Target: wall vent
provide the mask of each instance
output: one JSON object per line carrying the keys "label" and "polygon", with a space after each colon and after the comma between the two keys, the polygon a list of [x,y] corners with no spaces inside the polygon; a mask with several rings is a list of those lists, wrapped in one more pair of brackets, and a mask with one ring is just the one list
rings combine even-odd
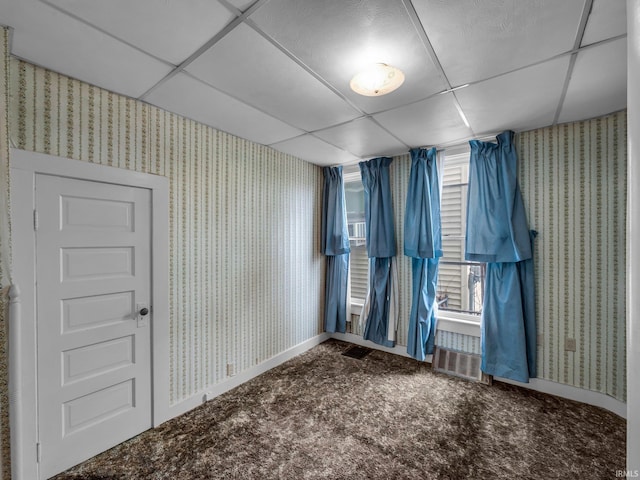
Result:
{"label": "wall vent", "polygon": [[476,354],[466,353],[443,348],[436,346],[434,354],[432,366],[435,371],[490,385],[492,381],[492,377],[483,373],[480,369],[481,361],[481,356]]}

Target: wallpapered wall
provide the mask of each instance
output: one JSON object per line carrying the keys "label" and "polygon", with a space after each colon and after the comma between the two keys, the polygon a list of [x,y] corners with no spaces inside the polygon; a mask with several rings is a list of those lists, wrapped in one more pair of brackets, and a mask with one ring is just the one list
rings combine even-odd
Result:
{"label": "wallpapered wall", "polygon": [[10,140],[18,148],[165,176],[170,179],[170,360],[171,402],[175,403],[227,378],[227,364],[233,364],[236,372],[242,371],[321,333],[324,267],[319,245],[320,229],[321,169],[293,157],[213,129],[140,102],[117,95],[12,58],[10,64]]}
{"label": "wallpapered wall", "polygon": [[[601,118],[518,133],[515,140],[519,158],[518,175],[530,226],[539,232],[535,245],[536,304],[539,340],[538,353],[538,376],[545,379],[607,394],[622,401],[626,400],[625,296],[626,194],[626,161],[627,155],[626,112],[622,111]],[[398,251],[400,314],[397,344],[405,349],[411,298],[411,268],[409,259],[402,254],[405,203],[410,167],[409,155],[394,157],[390,172]],[[454,349],[474,353],[480,353],[479,338],[441,331],[437,338],[438,344]],[[576,339],[576,352],[565,350],[565,338]],[[351,332],[361,335],[362,331],[355,324]]]}
{"label": "wallpapered wall", "polygon": [[436,345],[452,350],[479,355],[481,355],[481,346],[480,337],[461,334],[438,329],[435,341]]}
{"label": "wallpapered wall", "polygon": [[[519,159],[519,179],[531,228],[538,230],[534,255],[536,274],[536,303],[539,340],[538,353],[538,377],[603,393],[626,402],[626,279],[625,274],[626,252],[626,163],[627,157],[626,112],[622,111],[601,118],[534,130],[515,135]],[[441,345],[468,352],[479,352],[479,344],[476,338],[444,333],[438,340]],[[566,351],[565,338],[576,339],[576,351]]]}
{"label": "wallpapered wall", "polygon": [[[10,194],[9,171],[10,164],[9,151],[8,111],[9,87],[9,30],[5,28],[0,28],[0,154],[0,292],[7,293],[2,290],[10,284],[9,269],[11,262],[11,244],[9,208]],[[9,478],[10,466],[8,405],[9,403],[7,382],[8,378],[8,358],[6,332],[7,334],[6,323],[7,303],[4,295],[0,293],[0,479]]]}
{"label": "wallpapered wall", "polygon": [[[535,244],[536,286],[536,303],[539,335],[543,336],[538,352],[538,364],[541,377],[558,382],[605,393],[621,400],[626,401],[626,275],[626,177],[627,143],[626,110],[596,119],[534,130],[517,135],[516,142],[520,159],[519,178],[530,225],[540,232]],[[565,338],[575,338],[576,352],[565,351]]]}

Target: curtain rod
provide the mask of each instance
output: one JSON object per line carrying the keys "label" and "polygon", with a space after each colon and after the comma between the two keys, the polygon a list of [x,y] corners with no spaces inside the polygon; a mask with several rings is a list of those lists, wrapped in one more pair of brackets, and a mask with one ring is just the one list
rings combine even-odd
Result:
{"label": "curtain rod", "polygon": [[[501,132],[486,134],[458,142],[446,145],[440,147],[436,147],[436,151],[440,152],[459,147],[467,146],[469,141],[472,140],[489,141],[496,138],[503,130],[499,131]],[[351,161],[341,164],[335,164],[329,165],[332,167],[340,166],[347,167],[355,165],[363,161],[374,158],[379,158],[377,157],[371,156],[364,159],[359,159]],[[392,157],[404,155],[409,153],[410,149],[401,153],[396,153],[388,155],[379,155],[382,156]],[[426,148],[432,148],[432,146],[423,146],[419,147],[416,147],[421,149]]]}
{"label": "curtain rod", "polygon": [[[410,149],[401,153],[395,153],[383,155],[375,156],[369,156],[364,158],[351,161],[346,163],[340,164],[334,164],[330,166],[344,166],[342,167],[351,166],[360,163],[360,162],[369,160],[374,158],[385,157],[393,157],[410,154]],[[445,151],[445,147],[437,148],[437,152]],[[416,147],[422,149],[428,149],[433,147]]]}

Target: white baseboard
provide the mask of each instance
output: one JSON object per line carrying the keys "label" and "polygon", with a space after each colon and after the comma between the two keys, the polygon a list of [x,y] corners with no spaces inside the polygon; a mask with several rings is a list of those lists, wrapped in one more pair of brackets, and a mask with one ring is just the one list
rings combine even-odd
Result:
{"label": "white baseboard", "polygon": [[[627,404],[601,392],[597,392],[538,378],[531,379],[529,383],[524,383],[494,376],[494,380],[519,386],[544,393],[555,395],[560,397],[603,408],[625,419],[627,416]],[[330,337],[336,339],[406,357],[410,357],[406,351],[406,346],[397,346],[393,348],[381,346],[364,339],[360,336],[355,334],[332,333]],[[432,355],[428,355],[425,361],[431,364],[432,360]]]}
{"label": "white baseboard", "polygon": [[610,396],[603,393],[584,389],[543,379],[536,378],[530,379],[529,383],[518,382],[513,380],[494,376],[494,380],[557,396],[602,408],[607,410],[625,419],[627,418],[627,404]]}
{"label": "white baseboard", "polygon": [[[205,402],[218,396],[273,368],[331,338],[410,358],[406,350],[406,346],[397,346],[393,348],[385,347],[363,339],[360,335],[345,333],[323,333],[289,349],[216,385],[209,387],[174,405],[169,408],[169,419],[174,418],[189,411]],[[522,387],[603,408],[625,419],[627,418],[627,404],[605,394],[559,383],[543,379],[531,379],[529,383],[523,383],[495,376],[494,380]],[[429,354],[425,361],[430,364],[433,358]]]}
{"label": "white baseboard", "polygon": [[203,403],[216,397],[244,383],[261,374],[266,372],[292,358],[322,343],[330,338],[329,334],[323,333],[286,350],[275,356],[261,363],[239,373],[215,385],[213,385],[169,407],[167,418],[154,425],[154,428],[165,421],[183,414],[197,407]]}

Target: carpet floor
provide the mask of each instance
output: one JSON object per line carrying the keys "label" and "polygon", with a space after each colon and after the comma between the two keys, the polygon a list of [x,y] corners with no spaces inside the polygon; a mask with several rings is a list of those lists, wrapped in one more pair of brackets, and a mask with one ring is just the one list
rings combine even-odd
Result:
{"label": "carpet floor", "polygon": [[177,418],[144,433],[55,477],[59,480],[169,479],[174,480],[225,479],[453,479],[615,479],[617,470],[625,469],[625,420],[603,409],[497,382],[488,386],[432,372],[429,365],[376,350],[360,360],[340,355],[351,345],[332,339]]}

